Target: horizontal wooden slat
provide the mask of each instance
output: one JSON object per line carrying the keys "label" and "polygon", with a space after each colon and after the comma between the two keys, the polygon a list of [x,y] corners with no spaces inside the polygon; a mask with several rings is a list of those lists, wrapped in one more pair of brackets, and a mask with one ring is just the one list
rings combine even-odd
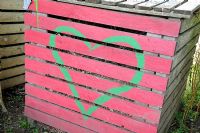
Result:
{"label": "horizontal wooden slat", "polygon": [[24,52],[24,45],[20,45],[16,46],[6,47],[0,49],[1,56],[4,57],[14,56],[17,55],[25,53]]}
{"label": "horizontal wooden slat", "polygon": [[126,1],[118,3],[118,6],[126,7],[131,8],[136,7],[134,6],[140,3],[145,2],[145,0],[126,0]]}
{"label": "horizontal wooden slat", "polygon": [[125,0],[101,0],[101,3],[107,5],[116,5],[121,2]]}
{"label": "horizontal wooden slat", "polygon": [[[57,36],[56,39],[56,48],[58,48],[62,50],[66,50],[82,54],[107,60],[123,64],[135,67],[138,67],[138,62],[136,56],[144,56],[145,60],[145,64],[143,69],[144,69],[161,73],[164,73],[169,74],[171,67],[172,60],[167,59],[140,53],[124,50],[118,48],[108,47],[103,45],[99,45],[100,47],[96,48],[98,49],[93,50],[86,45],[86,44],[90,42],[83,42],[83,41],[66,37]],[[52,36],[56,36],[52,34],[37,32],[38,31],[27,30],[25,34],[25,41],[27,42],[31,42],[46,45],[44,46],[49,46],[49,38]]]}
{"label": "horizontal wooden slat", "polygon": [[[181,34],[180,35],[177,41],[178,45],[177,44],[176,51],[177,51],[184,47],[185,45],[191,41],[191,39],[196,38],[194,37],[199,36],[200,30],[200,23],[196,24],[198,25],[194,25],[196,26],[189,29],[185,32]],[[196,42],[197,44],[197,41]]]}
{"label": "horizontal wooden slat", "polygon": [[63,120],[49,115],[33,109],[28,107],[25,107],[25,111],[24,112],[27,117],[28,115],[28,117],[41,122],[62,130],[67,132],[74,133],[82,132],[85,133],[94,133],[94,132],[85,128],[83,128],[79,126]]}
{"label": "horizontal wooden slat", "polygon": [[174,9],[175,12],[178,13],[190,14],[190,15],[200,7],[200,1],[198,1],[194,2],[193,0],[189,0],[189,1],[181,5]]}
{"label": "horizontal wooden slat", "polygon": [[150,10],[154,7],[158,5],[166,2],[166,0],[149,0],[140,4],[136,5],[136,8],[144,10]]}
{"label": "horizontal wooden slat", "polygon": [[[111,112],[107,110],[102,108],[98,108],[92,115],[92,117],[103,120],[112,124],[115,124],[121,127],[125,127],[127,129],[140,133],[145,133],[147,132],[152,133],[156,133],[156,127],[145,123],[141,122],[135,120],[121,115],[117,113]],[[26,94],[36,97],[40,99],[46,100],[50,102],[58,105],[67,108],[80,112],[80,110],[75,103],[74,99],[64,96],[59,95],[55,93],[51,92],[41,89],[28,85],[26,85]],[[87,103],[83,103],[82,102],[83,106],[88,107],[92,105]],[[86,114],[85,112],[84,114]]]}
{"label": "horizontal wooden slat", "polygon": [[55,105],[52,104],[48,102],[46,102],[40,99],[35,98],[28,96],[26,96],[25,99],[25,104],[30,107],[41,111],[61,119],[66,120],[79,125],[89,128],[97,132],[103,132],[101,133],[108,132],[112,131],[116,133],[122,133],[120,132],[126,133],[127,131],[122,128],[119,128],[113,125],[106,123],[103,122],[98,120],[91,117],[86,121],[83,119],[82,114],[81,114],[74,112],[71,111],[65,108]]}
{"label": "horizontal wooden slat", "polygon": [[0,7],[0,9],[9,10],[23,10],[23,0],[1,0]]}
{"label": "horizontal wooden slat", "polygon": [[177,53],[176,54],[174,57],[172,67],[172,71],[177,65],[178,64],[183,60],[184,60],[185,57],[188,53],[190,51],[195,47],[197,42],[198,42],[199,36],[194,37],[192,40],[191,40]]}
{"label": "horizontal wooden slat", "polygon": [[18,34],[14,35],[1,35],[0,38],[0,45],[3,46],[9,45],[13,44],[24,43],[24,35],[22,34]]}
{"label": "horizontal wooden slat", "polygon": [[[86,89],[82,87],[76,86],[74,86],[78,93],[79,97],[73,95],[72,91],[69,86],[73,84],[67,84],[66,82],[62,82],[54,79],[27,72],[26,73],[26,81],[32,83],[36,84],[40,86],[47,87],[55,91],[64,93],[68,95],[73,96],[80,99],[88,101],[97,105],[107,107],[107,108],[122,112],[130,115],[136,118],[140,119],[144,119],[154,124],[158,124],[160,113],[160,111],[151,109],[125,100],[119,98],[113,97],[110,95],[106,95],[102,93],[97,92],[92,90]],[[106,102],[106,100],[101,98],[105,97],[104,98],[108,97],[111,98],[110,100]],[[103,100],[105,100],[105,103],[102,103]],[[44,80],[42,82],[41,79]],[[108,90],[110,89],[112,88],[108,88]],[[87,108],[86,106],[85,110]],[[42,78],[40,79],[37,78]]]}
{"label": "horizontal wooden slat", "polygon": [[198,12],[196,13],[189,19],[183,19],[181,23],[181,26],[180,33],[182,33],[191,28],[200,22],[200,18],[199,20],[200,16],[200,11],[196,11]]}
{"label": "horizontal wooden slat", "polygon": [[[168,20],[160,18],[143,16],[132,14],[117,12],[89,7],[64,3],[55,2],[44,0],[40,0],[39,3],[39,12],[61,16],[71,18],[83,20],[98,23],[115,26],[120,27],[137,30],[142,31],[159,34],[177,37],[179,32],[180,26],[180,21],[172,20]],[[33,3],[30,7],[29,9],[31,10],[35,10],[35,4]],[[172,27],[170,28],[165,28],[167,27]]]}
{"label": "horizontal wooden slat", "polygon": [[0,12],[0,22],[23,22],[23,19],[24,17],[22,12]]}
{"label": "horizontal wooden slat", "polygon": [[159,5],[154,7],[154,10],[164,12],[170,12],[177,6],[182,4],[185,0],[169,0],[161,4],[159,4]]}
{"label": "horizontal wooden slat", "polygon": [[20,66],[16,67],[4,70],[1,71],[1,75],[0,80],[4,80],[2,79],[11,77],[25,73],[24,66]]}
{"label": "horizontal wooden slat", "polygon": [[0,34],[5,34],[18,33],[22,33],[24,30],[24,24],[0,24]]}
{"label": "horizontal wooden slat", "polygon": [[2,89],[10,88],[21,84],[25,83],[25,76],[23,75],[19,75],[21,76],[18,76],[4,80],[0,81],[1,83]]}
{"label": "horizontal wooden slat", "polygon": [[[60,20],[48,17],[39,16],[39,28],[40,28],[53,31],[58,27],[62,25],[63,26],[68,26],[74,28],[79,31],[84,35],[85,35],[85,38],[93,39],[94,40],[103,41],[107,38],[113,36],[129,36],[135,39],[140,45],[142,50],[165,55],[173,56],[174,54],[176,43],[175,41],[165,40],[160,39],[141,35],[120,31],[108,29],[95,26],[87,25],[73,22]],[[32,14],[26,13],[25,16],[25,24],[28,25],[35,27],[37,26],[36,16]],[[134,47],[132,47],[126,43],[114,43],[114,44],[127,47],[129,48],[133,48]],[[73,33],[68,32],[68,34],[70,34],[71,35]],[[77,34],[76,36],[82,37],[81,36]],[[135,48],[135,49],[139,49],[137,48]],[[169,50],[164,50],[167,49]]]}
{"label": "horizontal wooden slat", "polygon": [[[116,95],[117,94],[115,94],[111,92],[106,92],[111,88],[116,88],[124,85],[122,85],[122,84],[110,81],[102,78],[98,78],[94,76],[86,74],[85,74],[68,69],[69,72],[72,77],[73,81],[75,83],[95,88],[101,91]],[[142,90],[136,87],[133,87],[132,89],[127,92],[122,93],[120,96],[125,98],[137,101],[142,103],[149,104],[152,106],[157,106],[161,107],[163,102],[163,96],[159,94],[154,93],[150,91],[144,90]],[[64,79],[64,77],[62,73],[60,71],[58,67],[58,66],[47,64],[49,63],[44,63],[26,58],[26,69],[27,69],[43,74],[48,74],[55,77],[62,79]],[[30,82],[37,84],[38,84],[41,86],[45,86],[45,83],[38,81],[43,81],[40,79],[45,78],[49,79],[47,77],[33,78],[34,76],[27,75],[27,81]],[[47,87],[51,88],[52,87],[48,85]],[[45,68],[49,68],[50,69],[45,69]],[[30,79],[34,79],[34,81],[32,80]],[[52,80],[55,81],[57,80]],[[59,82],[62,83],[64,82]]]}
{"label": "horizontal wooden slat", "polygon": [[[62,52],[58,52],[62,59],[64,64],[65,65],[78,68],[84,70],[95,73],[99,74],[116,79],[122,80],[123,81],[135,83],[131,81],[133,79],[133,75],[136,73],[144,73],[142,72],[141,72],[122,67],[103,62],[97,61],[92,59],[88,59],[80,56],[76,56]],[[140,85],[146,87],[153,88],[157,90],[164,91],[165,91],[167,82],[167,80],[169,79],[158,76],[145,73],[144,74],[139,84]],[[50,61],[55,62],[55,60],[52,54],[50,49],[43,48],[31,45],[25,45],[26,55],[35,57]],[[156,83],[151,81],[157,81],[157,83]],[[38,52],[33,52],[36,51]]]}
{"label": "horizontal wooden slat", "polygon": [[1,61],[1,68],[4,69],[10,67],[14,67],[15,66],[24,64],[24,55],[20,55],[22,56],[11,57],[11,58],[0,59]]}

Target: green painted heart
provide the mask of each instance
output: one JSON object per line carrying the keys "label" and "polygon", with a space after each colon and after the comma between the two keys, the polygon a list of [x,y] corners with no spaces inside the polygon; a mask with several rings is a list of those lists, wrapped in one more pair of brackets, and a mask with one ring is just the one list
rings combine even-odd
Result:
{"label": "green painted heart", "polygon": [[[136,40],[131,37],[127,36],[112,36],[107,38],[102,42],[111,43],[117,43],[121,42],[129,44],[132,47],[136,49],[141,49],[140,45],[138,44]],[[75,29],[71,27],[63,26],[61,26],[57,28],[56,27],[55,32],[59,33],[66,32],[64,33],[69,33],[76,36],[84,38],[86,38],[82,33]],[[83,115],[84,119],[87,120],[89,116],[99,108],[98,106],[92,106],[87,110],[85,110],[83,105],[81,101],[77,100],[74,101],[82,113],[87,115]],[[132,87],[130,86],[125,85],[118,87],[114,88],[110,88],[107,92],[111,93],[112,94],[120,95],[120,94],[128,91],[132,89]],[[95,99],[94,103],[101,105],[108,101],[113,97],[105,94]],[[135,76],[134,74],[130,82],[138,85],[141,80],[144,72],[136,71]],[[143,55],[136,53],[137,62],[137,66],[140,68],[143,68],[145,60],[144,59],[144,55]],[[59,51],[52,50],[53,57],[55,58],[56,62],[56,63],[60,64],[65,65],[63,61],[58,52]],[[63,67],[59,67],[60,70],[64,76],[66,80],[73,82],[71,77],[67,69]],[[103,46],[97,44],[93,46],[89,43],[91,42],[84,41],[83,42],[91,51]],[[56,48],[56,35],[51,35],[50,38],[49,45],[52,47]],[[78,91],[77,91],[75,86],[71,84],[68,84],[74,96],[75,97],[80,98]]]}

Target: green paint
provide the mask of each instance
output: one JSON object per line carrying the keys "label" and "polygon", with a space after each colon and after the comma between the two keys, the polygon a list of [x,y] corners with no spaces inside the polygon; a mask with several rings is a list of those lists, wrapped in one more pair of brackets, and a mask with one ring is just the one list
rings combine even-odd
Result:
{"label": "green paint", "polygon": [[38,14],[39,10],[38,12],[39,3],[38,5],[38,0],[34,0],[35,4],[36,11],[36,15],[37,19],[36,17],[37,21],[36,19],[37,23],[37,28],[39,25],[39,18]]}
{"label": "green paint", "polygon": [[[110,43],[114,43],[121,42],[129,44],[132,47],[141,50],[141,48],[139,44],[138,44],[136,40],[128,36],[114,36],[107,38],[102,42]],[[57,28],[54,31],[59,33],[64,32],[66,33],[67,32],[74,35],[79,37],[86,38],[82,33],[71,27],[61,26]],[[100,107],[95,106],[91,106],[88,110],[85,110],[83,104],[79,100],[75,100],[75,102],[78,107],[82,113],[88,115],[88,116],[84,116],[84,119],[87,120],[89,116],[99,108]],[[114,94],[119,95],[132,89],[132,87],[130,86],[125,85],[118,87],[109,89],[108,92]],[[101,105],[113,98],[112,96],[104,95],[102,95],[95,100],[94,103]],[[130,82],[138,85],[141,80],[143,75],[143,72],[137,71],[133,77]],[[143,68],[145,59],[143,54],[136,53],[136,57],[138,62],[138,67]],[[59,67],[65,78],[67,80],[72,82],[73,80],[70,75],[67,69],[63,67]],[[64,65],[65,65],[63,61],[58,52],[59,51],[52,51],[53,56],[55,59],[57,64],[58,63]],[[95,46],[92,46],[90,42],[84,41],[83,42],[90,50],[94,50],[101,46],[101,45],[96,44]],[[68,84],[74,96],[75,97],[80,98],[79,94],[76,89],[74,85],[70,84]],[[55,39],[56,41],[56,35],[51,35],[50,38],[50,43],[49,41],[50,46],[56,48],[56,44]]]}

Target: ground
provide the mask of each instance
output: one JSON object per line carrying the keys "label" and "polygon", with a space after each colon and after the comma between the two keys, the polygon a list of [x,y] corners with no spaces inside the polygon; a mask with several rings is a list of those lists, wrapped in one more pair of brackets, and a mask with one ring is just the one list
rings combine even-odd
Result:
{"label": "ground", "polygon": [[[59,130],[39,122],[33,122],[35,123],[29,122],[28,122],[27,118],[23,115],[24,103],[24,95],[25,95],[23,86],[19,86],[21,87],[17,87],[4,91],[3,92],[3,96],[6,107],[8,111],[8,113],[3,113],[0,111],[0,121],[0,133],[63,133],[63,132]],[[193,122],[193,125],[190,121],[189,123],[190,127],[192,125],[192,130],[190,133],[200,133],[200,118],[197,122]],[[177,127],[177,119],[175,119],[169,131],[169,133],[188,133],[184,131],[178,131],[174,132]]]}
{"label": "ground", "polygon": [[0,110],[0,133],[61,133],[63,132],[59,130],[46,125],[38,122],[35,122],[30,124],[27,119],[23,114],[24,104],[24,87],[22,86],[14,88],[4,91],[3,92],[3,96],[6,108],[7,108],[8,112],[9,113],[2,113]]}

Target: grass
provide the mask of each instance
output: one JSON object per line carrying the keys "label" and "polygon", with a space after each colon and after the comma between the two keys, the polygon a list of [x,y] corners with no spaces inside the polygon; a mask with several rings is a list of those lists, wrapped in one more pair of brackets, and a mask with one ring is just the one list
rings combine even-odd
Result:
{"label": "grass", "polygon": [[193,126],[199,117],[200,115],[200,48],[199,48],[196,53],[194,57],[194,63],[192,66],[188,77],[186,89],[183,96],[182,101],[181,110],[178,112],[177,112],[175,120],[173,124],[174,125],[176,125],[172,132],[173,133],[188,133],[193,132]]}

